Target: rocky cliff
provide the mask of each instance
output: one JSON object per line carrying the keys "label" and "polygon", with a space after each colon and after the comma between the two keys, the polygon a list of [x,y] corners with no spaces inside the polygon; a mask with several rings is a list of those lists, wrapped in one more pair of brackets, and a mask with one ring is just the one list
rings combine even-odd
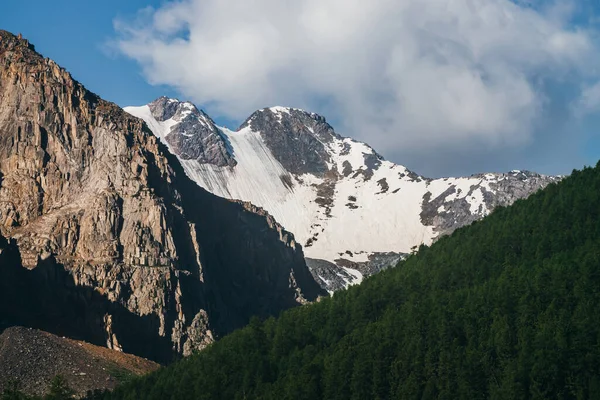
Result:
{"label": "rocky cliff", "polygon": [[[245,324],[252,315],[266,316],[315,298],[323,293],[306,267],[301,246],[269,215],[242,202],[231,202],[208,193],[187,178],[179,162],[141,121],[85,89],[52,60],[41,57],[27,41],[0,30],[0,238],[0,275],[17,286],[0,294],[13,307],[2,306],[4,318],[14,323],[25,321],[47,330],[82,336],[94,342],[161,361],[202,348],[217,337]],[[19,304],[6,297],[8,292],[24,301],[22,313]],[[225,152],[220,162],[229,165]],[[215,141],[208,132],[205,143]]]}

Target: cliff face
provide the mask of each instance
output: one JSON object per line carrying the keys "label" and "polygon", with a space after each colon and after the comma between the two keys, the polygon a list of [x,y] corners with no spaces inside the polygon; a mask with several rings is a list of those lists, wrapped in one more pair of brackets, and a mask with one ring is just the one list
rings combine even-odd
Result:
{"label": "cliff face", "polygon": [[[61,333],[75,332],[108,346],[162,361],[173,356],[171,352],[187,354],[245,323],[253,315],[266,316],[315,298],[322,293],[304,264],[302,250],[293,237],[264,212],[254,212],[247,204],[225,200],[209,194],[187,178],[179,163],[141,121],[88,91],[54,62],[37,54],[31,45],[7,32],[0,30],[0,236],[4,237],[4,258],[12,260],[0,264],[0,273],[22,278],[59,296],[73,296],[72,302],[61,299],[50,306],[39,293],[31,294],[40,302],[39,307],[81,307],[82,316],[72,310],[74,321],[63,321]],[[52,320],[42,316],[38,324],[52,332]],[[12,310],[8,319],[26,318],[25,314]]]}

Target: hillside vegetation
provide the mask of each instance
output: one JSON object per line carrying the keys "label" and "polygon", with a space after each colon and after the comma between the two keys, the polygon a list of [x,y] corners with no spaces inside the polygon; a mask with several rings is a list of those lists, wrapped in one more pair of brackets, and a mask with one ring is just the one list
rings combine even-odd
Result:
{"label": "hillside vegetation", "polygon": [[416,255],[352,288],[316,304],[286,311],[277,319],[253,320],[249,326],[228,336],[196,355],[120,387],[103,397],[110,399],[522,399],[591,399],[600,392],[600,170],[598,166],[574,172],[570,177],[508,208],[497,209],[491,216],[440,240],[429,248],[422,246]]}

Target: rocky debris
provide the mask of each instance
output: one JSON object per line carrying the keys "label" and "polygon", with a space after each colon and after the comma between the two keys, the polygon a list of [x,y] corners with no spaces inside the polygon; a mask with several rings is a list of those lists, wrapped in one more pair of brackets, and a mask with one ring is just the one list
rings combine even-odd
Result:
{"label": "rocky debris", "polygon": [[[164,362],[203,347],[215,339],[245,324],[254,315],[265,317],[316,298],[324,293],[313,279],[304,262],[302,249],[292,236],[263,211],[251,205],[219,198],[200,188],[187,177],[178,161],[141,121],[85,89],[53,61],[39,56],[28,44],[5,31],[0,31],[0,243],[6,262],[0,262],[0,283],[8,289],[0,291],[0,303],[13,305],[2,310],[16,324],[38,327]],[[8,283],[23,284],[21,294],[11,289]],[[165,116],[174,111],[166,107],[156,115]]]}
{"label": "rocky debris", "polygon": [[323,176],[329,171],[328,164],[331,160],[325,144],[338,136],[322,116],[291,108],[278,107],[263,109],[255,112],[241,125],[240,129],[248,127],[254,131],[260,133],[264,141],[275,157],[285,168],[289,172],[296,175],[308,173],[318,176]]}
{"label": "rocky debris", "polygon": [[367,277],[393,266],[394,266],[408,255],[403,253],[389,252],[375,252],[368,255],[368,261],[353,261],[350,259],[342,257],[334,261],[338,267],[350,268],[360,272],[363,277]]}
{"label": "rocky debris", "polygon": [[165,139],[170,146],[172,152],[184,160],[196,160],[201,163],[210,164],[222,167],[227,166],[232,167],[237,164],[229,149],[226,139],[210,117],[191,103],[183,102],[165,97],[161,97],[148,105],[152,114],[156,120],[162,122],[172,119],[177,122],[172,126],[170,132]]}
{"label": "rocky debris", "polygon": [[316,281],[326,290],[330,293],[343,289],[347,287],[354,282],[355,277],[342,268],[331,262],[325,260],[306,258],[307,265]]}
{"label": "rocky debris", "polygon": [[19,327],[9,327],[0,334],[0,394],[10,382],[17,382],[23,392],[30,395],[44,395],[54,377],[60,374],[79,397],[85,395],[87,391],[113,389],[119,384],[135,376],[151,372],[159,368],[158,364],[143,358],[97,346],[84,342],[57,336],[35,329]]}
{"label": "rocky debris", "polygon": [[[316,281],[326,290],[330,293],[346,288],[350,285],[357,283],[357,275],[348,272],[348,268],[357,271],[364,277],[367,277],[394,266],[399,262],[405,258],[407,254],[390,252],[386,253],[373,253],[368,256],[368,261],[360,262],[356,262],[349,259],[341,257],[334,262],[318,259],[306,258],[307,265]],[[349,252],[350,254],[344,253],[344,255],[349,255],[353,253]]]}
{"label": "rocky debris", "polygon": [[360,207],[355,204],[357,200],[358,199],[354,196],[348,196],[348,203],[346,203],[346,206],[351,209],[357,209]]}
{"label": "rocky debris", "polygon": [[335,188],[335,180],[327,180],[322,183],[316,186],[317,190],[317,197],[315,201],[318,205],[324,209],[324,214],[327,218],[331,216],[331,210],[333,205]]}

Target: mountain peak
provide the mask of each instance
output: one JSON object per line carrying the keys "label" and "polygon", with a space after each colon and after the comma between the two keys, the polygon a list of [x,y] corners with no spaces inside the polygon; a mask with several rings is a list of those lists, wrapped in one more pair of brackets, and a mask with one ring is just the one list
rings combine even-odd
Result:
{"label": "mountain peak", "polygon": [[28,42],[28,40],[23,38],[21,34],[15,35],[12,33],[5,30],[0,30],[0,50],[8,50],[13,49],[19,47],[30,50],[34,53],[31,54],[36,54],[34,45]]}
{"label": "mountain peak", "polygon": [[296,108],[283,106],[275,106],[266,108],[272,112],[281,112],[288,113],[293,110],[305,112],[304,110]]}
{"label": "mountain peak", "polygon": [[319,121],[325,121],[325,117],[315,113],[307,111],[303,109],[293,107],[279,106],[271,106],[273,107],[264,108],[257,111],[269,111],[273,113],[279,114],[283,114],[292,115],[295,113],[301,113],[305,115],[309,116]]}
{"label": "mountain peak", "polygon": [[289,173],[300,175],[309,173],[320,177],[329,171],[328,164],[331,163],[330,155],[327,150],[327,144],[339,137],[322,116],[299,109],[288,107],[275,106],[255,111],[240,127],[238,131],[246,129],[259,133],[268,148]]}
{"label": "mountain peak", "polygon": [[316,113],[310,112],[299,108],[279,106],[272,106],[255,111],[252,115],[244,121],[238,130],[244,129],[249,126],[254,130],[257,131],[253,126],[253,121],[260,120],[259,124],[270,123],[278,123],[283,125],[298,124],[304,124],[310,129],[314,129],[314,125],[323,125],[329,131],[333,132],[333,128],[327,123],[326,118]]}
{"label": "mountain peak", "polygon": [[170,151],[184,161],[193,160],[222,167],[227,166],[234,166],[236,163],[220,130],[209,116],[190,102],[162,96],[145,106],[137,107],[126,107],[125,111],[146,121],[158,137],[169,147]]}
{"label": "mountain peak", "polygon": [[148,104],[148,106],[152,114],[157,121],[165,121],[174,118],[181,120],[190,115],[193,115],[197,117],[201,117],[204,121],[213,125],[215,124],[210,117],[205,113],[197,108],[194,104],[188,101],[181,101],[178,99],[162,96]]}

